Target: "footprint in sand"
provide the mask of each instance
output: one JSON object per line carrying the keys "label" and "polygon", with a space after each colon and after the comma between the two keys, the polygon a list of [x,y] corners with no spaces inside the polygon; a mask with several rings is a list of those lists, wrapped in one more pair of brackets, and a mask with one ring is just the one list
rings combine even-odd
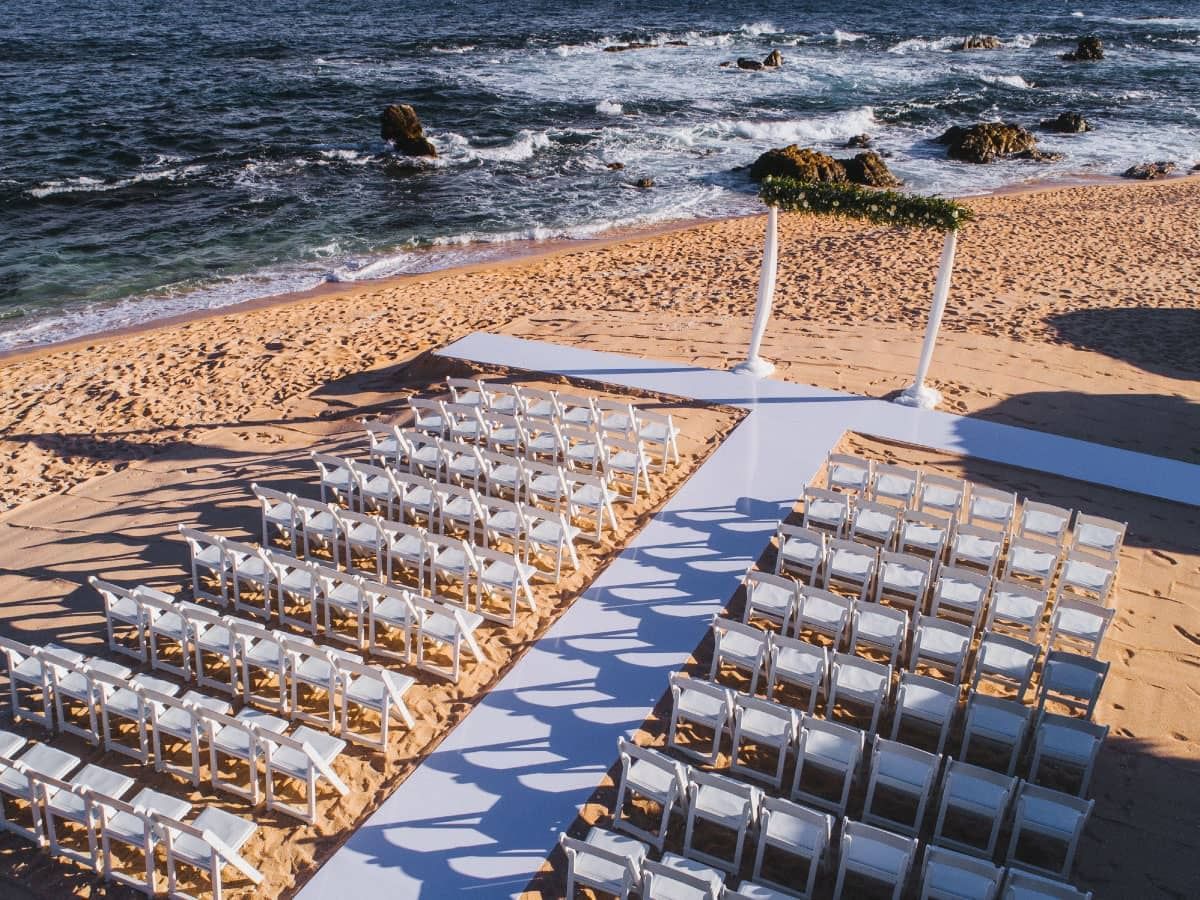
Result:
{"label": "footprint in sand", "polygon": [[1199,636],[1188,631],[1181,626],[1177,625],[1173,625],[1174,629],[1184,638],[1194,644],[1200,645],[1200,636]]}
{"label": "footprint in sand", "polygon": [[1152,556],[1162,559],[1172,565],[1178,565],[1179,563],[1178,559],[1156,549],[1152,549],[1150,552]]}

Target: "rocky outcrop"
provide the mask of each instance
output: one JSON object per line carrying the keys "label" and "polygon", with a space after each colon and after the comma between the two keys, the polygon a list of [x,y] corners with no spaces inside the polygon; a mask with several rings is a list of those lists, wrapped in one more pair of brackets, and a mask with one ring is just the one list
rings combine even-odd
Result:
{"label": "rocky outcrop", "polygon": [[623,170],[625,167],[624,163],[620,162],[612,162],[605,164],[609,170],[616,171]]}
{"label": "rocky outcrop", "polygon": [[635,186],[642,189],[648,189],[654,187],[655,183],[653,179],[648,177],[643,177],[634,182]]}
{"label": "rocky outcrop", "polygon": [[1036,150],[1036,136],[1019,125],[1007,123],[980,123],[967,127],[953,126],[938,138],[938,142],[948,146],[948,157],[978,164],[988,163],[1000,158],[1006,158]]}
{"label": "rocky outcrop", "polygon": [[1176,170],[1176,163],[1168,161],[1158,161],[1158,162],[1138,164],[1129,168],[1122,173],[1123,177],[1142,180],[1150,180],[1164,177]]}
{"label": "rocky outcrop", "polygon": [[776,48],[761,61],[746,57],[741,57],[732,62],[728,61],[722,62],[718,65],[725,68],[735,66],[740,69],[755,71],[778,68],[782,66],[784,61],[783,54]]}
{"label": "rocky outcrop", "polygon": [[1051,162],[1060,161],[1066,157],[1063,153],[1042,150],[1035,147],[1031,149],[1018,153],[1010,158],[1014,159],[1029,160],[1041,162]]}
{"label": "rocky outcrop", "polygon": [[664,46],[680,46],[684,47],[688,46],[688,42],[680,40],[670,40],[660,44],[640,42],[632,42],[621,44],[610,45],[603,48],[603,52],[624,52],[633,50],[648,49],[652,49]]}
{"label": "rocky outcrop", "polygon": [[428,157],[437,157],[436,147],[424,136],[423,128],[413,107],[407,104],[394,104],[388,106],[381,115],[381,135],[383,139],[392,142],[398,152],[407,156]]}
{"label": "rocky outcrop", "polygon": [[1103,45],[1101,39],[1096,36],[1088,36],[1081,39],[1078,43],[1076,50],[1063,54],[1062,59],[1069,61],[1095,61],[1103,58]]}
{"label": "rocky outcrop", "polygon": [[780,149],[771,149],[762,154],[751,167],[750,176],[755,182],[769,176],[785,176],[808,182],[844,182],[848,180],[846,170],[842,163],[828,155],[793,144]]}
{"label": "rocky outcrop", "polygon": [[901,181],[892,174],[881,156],[877,152],[865,151],[850,159],[840,160],[845,170],[848,180],[857,184],[874,187],[894,187],[900,185]]}
{"label": "rocky outcrop", "polygon": [[777,68],[782,66],[784,61],[782,53],[778,49],[774,49],[763,59],[762,63],[765,68]]}
{"label": "rocky outcrop", "polygon": [[1081,114],[1072,112],[1063,112],[1054,118],[1042,120],[1040,124],[1040,129],[1060,133],[1082,133],[1092,130],[1090,124]]}
{"label": "rocky outcrop", "polygon": [[959,48],[961,50],[991,50],[1000,49],[1002,44],[999,38],[993,35],[976,34],[966,37]]}
{"label": "rocky outcrop", "polygon": [[737,59],[735,63],[736,67],[740,69],[751,70],[761,70],[765,67],[762,62],[755,59],[742,57]]}
{"label": "rocky outcrop", "polygon": [[864,149],[871,146],[871,137],[866,134],[861,134],[850,137],[844,145],[845,148],[850,149],[857,148]]}

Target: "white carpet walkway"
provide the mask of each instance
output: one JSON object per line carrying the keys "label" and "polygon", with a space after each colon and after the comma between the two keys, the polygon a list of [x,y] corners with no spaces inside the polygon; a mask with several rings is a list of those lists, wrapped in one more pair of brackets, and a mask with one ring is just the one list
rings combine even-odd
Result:
{"label": "white carpet walkway", "polygon": [[712,615],[728,600],[832,445],[848,430],[1045,472],[1200,506],[1200,466],[978,420],[919,410],[796,384],[476,332],[439,352],[443,356],[737,406],[749,411],[742,423],[612,564],[429,757],[299,892],[302,900],[343,896],[432,897],[503,897],[520,893],[616,756],[616,739],[637,729],[666,687],[667,674],[681,666],[704,635]]}

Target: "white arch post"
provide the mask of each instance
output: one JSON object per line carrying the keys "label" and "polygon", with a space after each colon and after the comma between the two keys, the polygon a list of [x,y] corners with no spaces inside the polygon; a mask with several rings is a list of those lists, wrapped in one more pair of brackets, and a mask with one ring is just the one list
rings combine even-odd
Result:
{"label": "white arch post", "polygon": [[761,344],[771,312],[777,272],[778,232],[778,209],[773,205],[768,207],[764,252],[757,298],[756,307],[747,359],[734,368],[735,372],[760,377],[770,375],[775,369],[774,365],[760,357]]}
{"label": "white arch post", "polygon": [[933,409],[941,403],[942,396],[937,390],[925,385],[949,291],[956,248],[957,230],[947,230],[945,234],[944,244],[939,271],[935,285],[934,296],[914,383],[904,390],[895,400],[899,404],[927,409]]}

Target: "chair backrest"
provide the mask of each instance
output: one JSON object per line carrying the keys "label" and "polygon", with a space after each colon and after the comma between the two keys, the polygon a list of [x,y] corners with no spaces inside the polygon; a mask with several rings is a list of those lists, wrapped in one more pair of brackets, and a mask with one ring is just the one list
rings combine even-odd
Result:
{"label": "chair backrest", "polygon": [[959,608],[984,604],[992,588],[993,579],[986,574],[954,566],[942,566],[939,570],[938,577],[933,590],[934,611],[939,604],[943,604]]}
{"label": "chair backrest", "polygon": [[916,508],[923,512],[935,511],[948,516],[951,521],[957,520],[961,512],[964,499],[968,491],[968,483],[961,479],[934,473],[924,473],[918,486],[915,500]]}
{"label": "chair backrest", "polygon": [[445,381],[454,403],[465,403],[464,397],[473,394],[475,402],[482,402],[484,387],[484,383],[478,379],[458,377],[448,377]]}
{"label": "chair backrest", "polygon": [[988,523],[994,527],[998,526],[1006,532],[1011,526],[1016,507],[1017,497],[1015,493],[1000,490],[976,484],[972,484],[967,501],[967,522],[974,525],[980,522]]}
{"label": "chair backrest", "polygon": [[420,527],[391,521],[382,520],[379,526],[385,537],[389,546],[397,545],[406,538],[415,538],[423,547],[426,535],[426,530]]}
{"label": "chair backrest", "polygon": [[922,613],[917,610],[914,621],[914,632],[918,634],[927,633],[938,633],[945,636],[954,638],[965,655],[974,637],[974,629],[970,626],[951,621]]}
{"label": "chair backrest", "polygon": [[916,493],[920,479],[920,471],[911,468],[894,464],[877,463],[874,468],[871,485],[871,496],[875,500],[885,499],[898,502],[904,506],[910,505]]}
{"label": "chair backrest", "polygon": [[225,542],[225,538],[183,525],[178,525],[178,531],[188,545],[193,555],[197,555],[210,548],[221,548]]}
{"label": "chair backrest", "polygon": [[995,697],[975,691],[970,691],[966,706],[966,727],[969,731],[977,717],[981,715],[986,715],[991,725],[1002,724],[1009,729],[1008,733],[1018,744],[1023,740],[1032,719],[1034,710],[1017,700]]}
{"label": "chair backrest", "polygon": [[676,782],[676,787],[682,792],[687,782],[687,771],[684,765],[666,754],[651,748],[643,747],[622,737],[618,741],[618,748],[623,768],[627,771],[634,759],[643,762],[665,773],[670,773]]}
{"label": "chair backrest", "polygon": [[821,670],[827,671],[829,662],[829,651],[823,646],[798,639],[772,633],[770,637],[770,645],[773,652],[786,649],[796,654],[809,657],[818,664]]}
{"label": "chair backrest", "polygon": [[[889,868],[896,863],[894,853],[904,854],[899,863],[889,874],[901,878],[911,864],[918,845],[918,839],[904,837],[889,831],[849,819],[844,819],[842,829],[842,853],[844,858],[870,865],[877,878],[889,872]],[[881,846],[890,851],[880,854],[872,849]]]}
{"label": "chair backrest", "polygon": [[826,467],[826,489],[832,490],[836,487],[865,494],[869,486],[873,464],[871,460],[849,454],[831,453],[827,454]]}
{"label": "chair backrest", "polygon": [[106,610],[113,606],[119,599],[134,600],[133,592],[122,587],[103,580],[91,575],[88,580],[89,584],[100,594]]}
{"label": "chair backrest", "polygon": [[924,791],[929,791],[939,775],[943,761],[943,756],[901,742],[888,739],[876,734],[873,741],[871,756],[871,768],[877,772],[899,769],[903,771],[907,782],[915,775],[921,778]]}
{"label": "chair backrest", "polygon": [[994,897],[1003,876],[1003,870],[988,861],[931,844],[926,846],[922,867],[922,896],[945,896],[937,888],[952,890],[961,886],[974,892],[969,896]]}
{"label": "chair backrest", "polygon": [[[906,553],[902,553],[884,550],[880,553],[879,564],[879,587],[881,591],[886,587],[893,590],[903,587],[905,593],[913,593],[919,598],[923,598],[929,586],[932,561],[926,558]],[[908,586],[910,580],[907,576],[919,576],[919,585],[915,587]]]}
{"label": "chair backrest", "polygon": [[805,505],[804,515],[807,520],[809,504],[814,501],[822,501],[839,504],[843,508],[842,521],[848,518],[850,509],[849,500],[846,494],[814,487],[806,487],[803,494]]}
{"label": "chair backrest", "polygon": [[717,614],[712,618],[711,627],[715,638],[719,640],[729,633],[736,634],[761,645],[764,651],[769,641],[769,633],[756,627]]}
{"label": "chair backrest", "polygon": [[1010,867],[1007,871],[1002,892],[999,896],[999,900],[1092,900],[1092,892],[1085,892],[1069,884]]}
{"label": "chair backrest", "polygon": [[[990,809],[994,818],[1001,818],[1006,814],[1010,802],[1020,782],[1017,777],[1004,774],[985,767],[950,758],[947,762],[941,785],[942,797],[948,801],[963,800],[976,810]],[[988,786],[981,789],[981,785]]]}
{"label": "chair backrest", "polygon": [[329,474],[340,471],[344,471],[350,476],[350,465],[349,461],[343,458],[329,454],[320,453],[315,451],[310,454],[311,458],[320,471],[322,477],[327,477]]}
{"label": "chair backrest", "polygon": [[1091,657],[1059,650],[1050,650],[1047,654],[1041,677],[1041,690],[1056,695],[1063,695],[1093,702],[1102,688],[1111,664]]}
{"label": "chair backrest", "polygon": [[263,507],[268,511],[277,506],[290,504],[292,499],[291,495],[285,492],[275,489],[264,487],[256,483],[252,483],[251,487],[252,491]]}
{"label": "chair backrest", "polygon": [[1097,643],[1103,638],[1116,613],[1115,608],[1105,607],[1084,598],[1078,598],[1068,595],[1061,595],[1055,604],[1051,619],[1051,628],[1055,629],[1059,624],[1064,612],[1069,613],[1074,617],[1085,617],[1094,625]]}
{"label": "chair backrest", "polygon": [[1063,507],[1027,499],[1023,502],[1015,533],[1019,537],[1032,537],[1059,543],[1063,541],[1071,520],[1072,511]]}
{"label": "chair backrest", "polygon": [[324,514],[328,514],[336,517],[335,509],[329,504],[301,497],[294,496],[292,501],[293,507],[299,516],[307,522],[308,520]]}
{"label": "chair backrest", "polygon": [[693,767],[688,770],[689,792],[695,792],[700,786],[707,786],[727,795],[739,798],[744,801],[743,814],[748,814],[753,818],[757,810],[757,801],[761,791],[757,788],[728,776],[715,773]]}
{"label": "chair backrest", "polygon": [[882,683],[885,696],[890,687],[893,669],[891,665],[877,662],[859,657],[851,653],[833,652],[832,657],[832,667],[835,673],[839,669],[856,669],[863,673],[878,678]]}
{"label": "chair backrest", "polygon": [[1002,647],[1014,654],[1026,659],[1030,665],[1034,665],[1040,655],[1041,649],[1040,645],[1014,636],[996,632],[985,632],[982,636],[980,654],[983,652],[982,647],[983,643]]}
{"label": "chair backrest", "polygon": [[777,720],[785,724],[786,743],[790,743],[791,737],[798,725],[797,711],[780,703],[770,700],[739,692],[733,692],[733,705],[735,718],[741,716],[743,710],[750,710]]}
{"label": "chair backrest", "polygon": [[[1015,825],[1019,825],[1024,817],[1026,807],[1036,803],[1044,809],[1045,804],[1056,806],[1058,815],[1054,816],[1056,825],[1061,829],[1064,818],[1073,818],[1073,831],[1077,834],[1081,831],[1095,804],[1095,800],[1088,800],[1028,782],[1023,782],[1018,790],[1016,802]],[[1042,812],[1040,818],[1046,814]]]}
{"label": "chair backrest", "polygon": [[1118,558],[1126,533],[1127,527],[1126,523],[1077,511],[1072,536],[1072,547],[1114,558]]}
{"label": "chair backrest", "polygon": [[[837,744],[847,751],[848,769],[856,769],[865,747],[866,732],[854,726],[812,716],[806,716],[801,719],[800,728],[801,733],[817,733],[835,740]],[[805,734],[804,741],[809,740]]]}
{"label": "chair backrest", "polygon": [[670,674],[669,683],[673,693],[677,695],[681,692],[696,692],[717,700],[725,705],[726,713],[730,715],[732,708],[732,692],[728,689],[714,683],[691,677],[678,672],[674,672]]}

